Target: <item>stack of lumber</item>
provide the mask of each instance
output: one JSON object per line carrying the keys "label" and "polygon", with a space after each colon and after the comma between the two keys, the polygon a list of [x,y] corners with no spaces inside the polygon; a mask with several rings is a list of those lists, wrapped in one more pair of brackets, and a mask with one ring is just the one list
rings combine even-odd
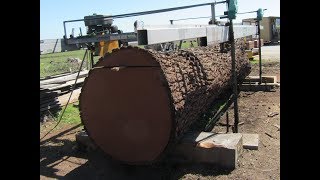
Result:
{"label": "stack of lumber", "polygon": [[[40,80],[40,121],[42,121],[44,117],[45,116],[51,113],[54,115],[60,110],[61,110],[61,107],[66,105],[69,98],[75,82],[77,76],[77,72],[73,74],[69,73],[67,74],[63,74],[55,76],[50,78],[46,78],[42,80]],[[88,74],[87,70],[83,71],[81,71],[77,80],[76,86],[72,94],[72,96],[69,103],[72,103],[78,101],[78,99],[81,89],[81,87],[83,83],[85,78]]]}

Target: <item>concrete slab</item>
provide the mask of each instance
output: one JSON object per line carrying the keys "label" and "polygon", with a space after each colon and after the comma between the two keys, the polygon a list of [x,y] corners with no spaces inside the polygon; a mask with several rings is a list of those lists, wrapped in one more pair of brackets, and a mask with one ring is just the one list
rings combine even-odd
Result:
{"label": "concrete slab", "polygon": [[246,149],[254,150],[258,150],[259,139],[259,135],[257,134],[242,134],[243,136],[242,135],[243,139],[243,148]]}
{"label": "concrete slab", "polygon": [[175,148],[173,154],[184,158],[185,161],[189,162],[206,163],[215,164],[224,168],[235,169],[239,155],[241,154],[243,149],[242,140],[242,134],[238,133],[228,134],[223,134],[203,132],[192,132],[194,133],[187,134]]}

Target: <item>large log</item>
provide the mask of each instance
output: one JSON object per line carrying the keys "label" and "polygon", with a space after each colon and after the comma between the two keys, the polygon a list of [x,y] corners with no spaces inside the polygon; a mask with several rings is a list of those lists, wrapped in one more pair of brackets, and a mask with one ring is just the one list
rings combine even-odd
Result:
{"label": "large log", "polygon": [[[167,152],[201,115],[209,109],[211,103],[223,92],[231,91],[231,57],[229,49],[224,53],[220,53],[220,45],[216,44],[212,46],[192,48],[175,52],[163,53],[156,51],[130,47],[115,50],[100,60],[90,72],[84,83],[80,97],[80,112],[82,121],[89,135],[101,149],[115,159],[130,164],[150,163],[161,159]],[[245,53],[245,45],[243,40],[236,40],[236,67],[238,80],[242,81],[250,72],[249,61]]]}

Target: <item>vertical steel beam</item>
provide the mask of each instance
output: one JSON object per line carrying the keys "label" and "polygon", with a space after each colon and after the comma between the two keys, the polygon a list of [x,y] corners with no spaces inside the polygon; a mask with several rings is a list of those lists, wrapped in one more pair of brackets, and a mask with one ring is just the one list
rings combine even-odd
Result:
{"label": "vertical steel beam", "polygon": [[259,47],[259,84],[263,83],[262,82],[262,65],[261,50],[261,35],[260,26],[260,22],[258,19],[257,23],[258,27],[258,35],[259,41],[258,39]]}
{"label": "vertical steel beam", "polygon": [[230,20],[229,33],[229,38],[231,45],[231,51],[232,69],[232,73],[233,87],[233,91],[234,97],[233,95],[234,101],[234,132],[237,133],[238,133],[238,124],[239,120],[238,107],[238,100],[237,83],[236,69],[235,52],[235,44],[234,37],[233,24],[232,20]]}
{"label": "vertical steel beam", "polygon": [[211,12],[212,24],[216,24],[215,13],[215,3],[212,3],[211,6]]}
{"label": "vertical steel beam", "polygon": [[66,26],[66,22],[64,20],[63,24],[64,28],[64,36],[67,40]]}
{"label": "vertical steel beam", "polygon": [[92,50],[90,51],[91,53],[91,68],[93,68],[94,64],[94,55]]}
{"label": "vertical steel beam", "polygon": [[229,120],[228,111],[226,111],[226,121],[227,129],[226,131],[228,134],[229,130]]}

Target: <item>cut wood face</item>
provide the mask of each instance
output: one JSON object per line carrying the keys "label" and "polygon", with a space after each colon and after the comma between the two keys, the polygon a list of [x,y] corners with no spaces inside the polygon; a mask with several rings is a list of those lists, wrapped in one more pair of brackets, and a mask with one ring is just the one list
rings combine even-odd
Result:
{"label": "cut wood face", "polygon": [[[147,54],[137,54],[138,49],[130,49],[123,53],[114,53],[109,56],[99,65],[110,66],[132,65],[131,62],[135,62],[134,66],[140,66],[157,65],[157,67],[136,67],[114,68],[98,68],[91,71],[83,87],[80,98],[81,118],[90,136],[100,148],[115,159],[129,163],[149,162],[155,160],[163,152],[169,141],[173,122],[172,115],[169,89],[162,77],[162,71],[158,63]],[[145,64],[141,59],[145,60]],[[140,64],[135,63],[140,61]]]}

